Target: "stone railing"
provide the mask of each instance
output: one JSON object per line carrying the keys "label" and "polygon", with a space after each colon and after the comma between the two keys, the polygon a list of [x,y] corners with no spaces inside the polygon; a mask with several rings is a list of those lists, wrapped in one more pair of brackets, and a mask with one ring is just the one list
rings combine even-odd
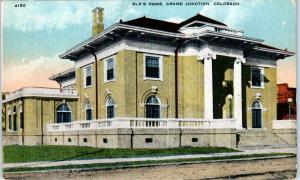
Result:
{"label": "stone railing", "polygon": [[74,89],[53,88],[35,87],[26,87],[28,88],[23,88],[13,92],[6,94],[6,99],[3,101],[5,102],[22,97],[56,97],[73,98],[77,98],[77,91]]}
{"label": "stone railing", "polygon": [[229,34],[238,35],[239,36],[243,36],[244,34],[244,32],[243,31],[227,28],[215,27],[215,31],[218,32]]}
{"label": "stone railing", "polygon": [[296,120],[274,120],[272,124],[273,129],[296,129]]}
{"label": "stone railing", "polygon": [[234,35],[239,36],[244,36],[244,32],[240,30],[232,29],[227,27],[219,26],[203,25],[205,26],[197,27],[189,27],[181,28],[180,30],[181,32],[186,34],[187,35],[196,35],[200,33],[200,34],[206,32],[216,32],[221,33]]}
{"label": "stone railing", "polygon": [[159,119],[137,118],[114,118],[112,119],[93,120],[87,121],[78,121],[70,123],[48,124],[47,127],[47,131],[51,132],[52,131],[80,130],[85,130],[89,129],[93,130],[98,129],[125,128],[196,128],[200,129],[215,128],[235,128],[236,124],[234,119],[216,119],[212,120],[194,119]]}

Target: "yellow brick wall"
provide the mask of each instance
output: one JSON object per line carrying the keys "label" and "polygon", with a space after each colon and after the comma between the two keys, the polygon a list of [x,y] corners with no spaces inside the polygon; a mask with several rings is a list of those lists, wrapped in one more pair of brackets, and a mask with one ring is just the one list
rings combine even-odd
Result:
{"label": "yellow brick wall", "polygon": [[[95,80],[95,67],[94,63],[87,65],[80,68],[76,69],[75,73],[76,79],[76,88],[79,95],[77,107],[77,118],[74,120],[84,120],[86,119],[86,115],[85,111],[86,105],[87,102],[91,103],[93,110],[93,118],[97,117],[96,116],[95,109],[96,105],[96,101],[95,90],[96,92],[95,85],[96,81]],[[92,86],[90,87],[85,87],[85,69],[87,66],[91,66],[92,68]]]}
{"label": "yellow brick wall", "polygon": [[276,76],[276,68],[264,68],[264,88],[251,88],[251,66],[244,65],[243,68],[243,86],[246,87],[243,91],[244,100],[243,105],[243,114],[246,124],[248,128],[252,128],[252,112],[251,108],[253,103],[256,98],[256,93],[260,93],[262,98],[258,101],[260,101],[264,109],[262,112],[263,114],[262,128],[266,128],[271,129],[272,127],[272,121],[276,119],[277,107],[277,90],[276,81],[277,83]]}
{"label": "yellow brick wall", "polygon": [[204,73],[204,66],[203,61],[199,61],[196,56],[185,56],[179,57],[178,61],[179,71],[178,69],[179,77],[178,81],[179,89],[178,95],[179,105],[179,118],[204,118],[204,89],[203,85],[204,83],[203,79]]}
{"label": "yellow brick wall", "polygon": [[124,85],[125,87],[124,76],[125,72],[124,65],[124,51],[120,51],[120,52],[112,56],[108,57],[109,58],[113,57],[114,58],[115,68],[114,81],[106,82],[104,82],[104,70],[104,61],[108,60],[107,59],[107,58],[98,61],[98,65],[99,69],[98,73],[99,81],[99,91],[98,95],[99,105],[99,115],[101,119],[106,118],[106,102],[108,97],[109,97],[113,98],[116,106],[115,109],[115,117],[125,117],[125,94]]}
{"label": "yellow brick wall", "polygon": [[[112,56],[115,58],[115,80],[110,82],[104,82],[104,61],[108,58],[98,60],[98,110],[100,119],[106,118],[106,101],[109,96],[113,98],[116,104],[115,111],[115,117],[145,117],[145,109],[143,105],[146,99],[146,97],[150,95],[152,86],[156,86],[158,90],[156,94],[160,99],[162,103],[161,114],[162,117],[175,117],[175,93],[174,64],[174,56],[163,56],[163,81],[157,80],[144,80],[144,53],[126,50],[123,50]],[[83,67],[76,70],[76,85],[79,93],[78,114],[78,119],[85,118],[85,97],[88,96],[94,108],[95,108],[95,79],[94,72],[92,79],[93,87],[89,88],[83,88],[84,78],[84,67]],[[94,68],[94,63],[92,65]]]}

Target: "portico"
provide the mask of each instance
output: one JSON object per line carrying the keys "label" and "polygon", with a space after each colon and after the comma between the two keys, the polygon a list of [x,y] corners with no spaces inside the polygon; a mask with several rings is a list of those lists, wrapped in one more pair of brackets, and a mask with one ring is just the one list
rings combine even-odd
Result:
{"label": "portico", "polygon": [[[204,102],[204,109],[205,119],[211,120],[214,119],[213,94],[214,91],[213,86],[213,70],[213,61],[216,60],[218,55],[224,55],[224,53],[225,52],[218,53],[218,51],[214,51],[207,47],[206,47],[199,52],[199,60],[205,61],[204,62],[204,95],[205,93]],[[233,72],[233,108],[234,106],[233,113],[233,119],[235,120],[237,129],[242,129],[243,127],[242,116],[242,64],[245,63],[245,59],[242,55],[238,54],[225,54],[225,55],[229,57],[233,57],[234,61]]]}

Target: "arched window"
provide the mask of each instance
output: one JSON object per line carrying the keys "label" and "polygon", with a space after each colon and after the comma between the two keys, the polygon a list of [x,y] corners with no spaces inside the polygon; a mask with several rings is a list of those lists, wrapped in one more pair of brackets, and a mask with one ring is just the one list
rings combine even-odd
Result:
{"label": "arched window", "polygon": [[107,100],[106,104],[107,118],[114,118],[115,115],[115,111],[114,107],[115,109],[115,103],[114,101],[110,96]]}
{"label": "arched window", "polygon": [[252,105],[252,124],[253,128],[261,128],[262,126],[262,107],[260,103],[261,102],[255,101]]}
{"label": "arched window", "polygon": [[16,131],[18,129],[17,126],[17,113],[16,106],[14,106],[13,111],[13,131]]}
{"label": "arched window", "polygon": [[65,103],[57,107],[56,114],[57,112],[57,123],[67,123],[72,121],[71,115],[71,111],[67,104]]}
{"label": "arched window", "polygon": [[92,120],[93,119],[92,112],[93,108],[92,110],[92,106],[90,102],[89,102],[87,103],[86,104],[86,111],[85,109],[86,113],[86,120]]}
{"label": "arched window", "polygon": [[155,96],[151,96],[147,98],[146,103],[146,118],[160,118],[160,100]]}

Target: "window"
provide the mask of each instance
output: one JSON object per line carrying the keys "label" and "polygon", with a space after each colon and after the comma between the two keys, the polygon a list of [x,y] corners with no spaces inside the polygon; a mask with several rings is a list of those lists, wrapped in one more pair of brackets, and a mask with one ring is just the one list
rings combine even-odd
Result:
{"label": "window", "polygon": [[146,103],[146,118],[160,118],[160,103],[159,99],[155,96],[151,96],[147,98]]}
{"label": "window", "polygon": [[67,104],[65,102],[63,105],[62,103],[59,107],[58,105],[56,112],[57,116],[56,118],[57,118],[56,122],[59,123],[68,123],[72,121],[71,116],[71,111]]}
{"label": "window", "polygon": [[192,142],[198,142],[198,138],[192,138]]}
{"label": "window", "polygon": [[88,142],[87,138],[83,138],[83,142],[87,143]]}
{"label": "window", "polygon": [[89,66],[85,68],[85,87],[88,87],[92,86],[92,68],[93,67]]}
{"label": "window", "polygon": [[9,120],[9,130],[12,130],[12,116],[10,115],[8,116]]}
{"label": "window", "polygon": [[143,58],[145,58],[145,78],[148,79],[158,79],[162,80],[162,75],[161,70],[162,72],[162,67],[161,56],[153,56],[147,55]]}
{"label": "window", "polygon": [[17,131],[18,127],[17,129],[17,113],[16,106],[14,106],[13,111],[13,131]]}
{"label": "window", "polygon": [[115,104],[114,100],[110,97],[109,97],[106,103],[107,114],[107,118],[114,118],[114,110]]}
{"label": "window", "polygon": [[86,106],[86,120],[92,120],[93,116],[92,118],[92,107],[90,103],[87,103]]}
{"label": "window", "polygon": [[148,143],[152,143],[153,142],[153,138],[145,138],[145,142]]}
{"label": "window", "polygon": [[23,129],[24,127],[24,117],[23,112],[20,112],[20,128]]}
{"label": "window", "polygon": [[262,126],[262,107],[260,103],[261,102],[255,101],[252,105],[252,127],[255,128],[261,128]]}
{"label": "window", "polygon": [[110,58],[106,60],[105,63],[105,75],[106,79],[105,77],[105,82],[107,82],[111,81],[115,79],[115,73],[114,71],[115,67],[114,58]]}
{"label": "window", "polygon": [[251,68],[251,77],[252,87],[263,87],[263,77],[264,77],[263,73],[263,69],[259,68]]}
{"label": "window", "polygon": [[107,143],[108,142],[107,138],[103,138],[103,143]]}

